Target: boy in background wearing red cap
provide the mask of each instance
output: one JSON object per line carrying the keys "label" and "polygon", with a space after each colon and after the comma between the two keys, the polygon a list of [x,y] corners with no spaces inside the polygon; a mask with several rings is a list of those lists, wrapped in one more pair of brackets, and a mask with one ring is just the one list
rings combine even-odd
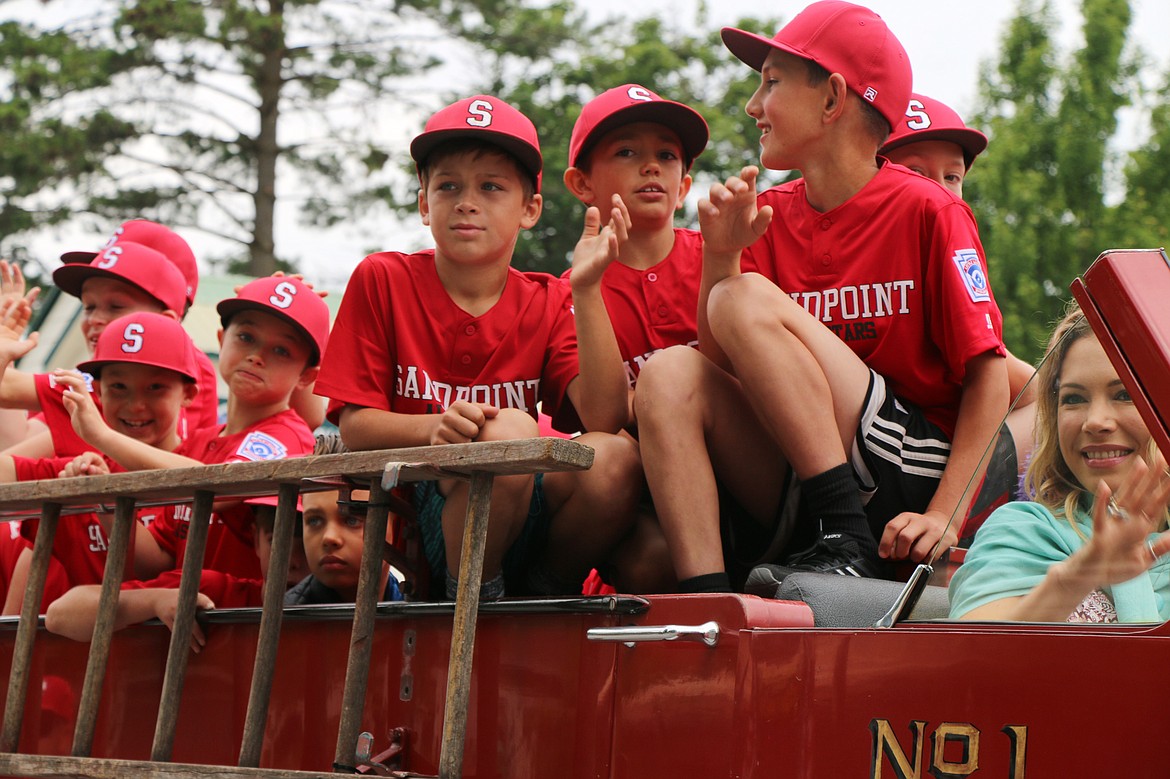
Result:
{"label": "boy in background wearing red cap", "polygon": [[[313,383],[329,335],[329,311],[317,294],[294,277],[266,277],[249,282],[236,297],[225,299],[216,306],[221,316],[219,371],[229,388],[226,424],[194,432],[177,452],[165,452],[143,444],[106,426],[78,385],[64,393],[75,427],[84,439],[127,470],[136,470],[275,459],[312,454],[315,441],[305,422],[288,405],[293,390]],[[238,501],[216,507],[209,532],[204,567],[246,578],[259,578],[258,562],[252,547],[252,517],[250,507]],[[137,533],[134,567],[139,578],[151,578],[182,563],[188,518],[176,515],[160,518]]]}
{"label": "boy in background wearing red cap", "polygon": [[[141,312],[114,320],[98,339],[93,359],[79,364],[79,369],[92,374],[95,390],[102,402],[101,414],[109,427],[145,446],[169,452],[181,445],[177,430],[181,413],[197,394],[194,346],[178,321],[160,314]],[[63,522],[54,540],[53,557],[60,565],[61,576],[52,576],[43,602],[49,602],[73,585],[101,582],[107,552],[107,529],[96,515],[90,514]],[[33,459],[0,454],[0,481],[23,481],[110,472],[119,468],[93,451],[74,458]],[[64,403],[71,403],[69,392],[88,395],[86,379],[76,372],[58,371],[53,376],[65,392]],[[28,344],[0,338],[0,369],[6,364],[14,351]],[[14,588],[5,604],[5,614],[18,612],[23,590]],[[30,545],[35,539],[38,522],[32,520],[22,523],[21,533]],[[5,310],[0,321],[0,329],[10,330],[11,310]],[[166,510],[153,508],[143,510],[153,517]],[[18,570],[13,580],[23,582],[26,571]],[[21,556],[32,554],[26,549]]]}
{"label": "boy in background wearing red cap", "polygon": [[[71,287],[63,291],[82,299],[80,326],[91,351],[98,335],[111,319],[140,310],[161,312],[169,309],[178,320],[182,319],[193,302],[198,283],[198,271],[194,255],[186,241],[165,226],[145,220],[137,219],[123,223],[99,252],[83,251],[67,252],[61,255],[65,268],[58,268]],[[196,357],[201,393],[185,412],[179,434],[185,438],[188,431],[217,423],[218,405],[214,366],[205,354],[197,352]],[[22,442],[6,453],[32,457],[47,457],[64,452],[57,449],[42,414],[31,417],[21,434]],[[129,244],[131,254],[136,255],[136,269],[117,268],[117,261],[124,249],[114,247]],[[151,261],[169,264],[179,271],[178,275],[150,268]],[[100,274],[77,270],[91,266],[111,272],[93,283],[86,283]],[[141,297],[144,284],[154,289],[154,293]],[[141,247],[151,250],[152,254],[141,253]],[[156,308],[160,302],[168,308]]]}
{"label": "boy in background wearing red cap", "polygon": [[[480,95],[456,102],[433,115],[410,146],[420,178],[419,210],[435,241],[435,248],[408,255],[388,251],[368,256],[353,273],[337,316],[318,391],[333,400],[330,412],[350,450],[537,437],[537,401],[561,428],[590,430],[579,439],[595,449],[594,465],[589,471],[498,477],[494,483],[481,598],[496,599],[509,591],[577,593],[585,576],[629,530],[641,478],[634,442],[616,435],[628,418],[627,382],[600,289],[601,276],[626,236],[628,215],[619,198],[604,204],[606,225],[599,209],[588,213],[584,236],[575,251],[572,287],[547,274],[518,272],[509,265],[520,231],[535,226],[541,211],[540,181],[542,161],[535,127],[524,115],[498,98]],[[415,495],[428,561],[440,592],[455,594],[468,484],[443,480],[416,484]]]}
{"label": "boy in background wearing red cap", "polygon": [[[735,582],[753,562],[780,559],[785,563],[752,570],[755,592],[774,594],[779,579],[796,569],[860,576],[888,575],[883,559],[924,559],[936,543],[953,544],[956,529],[947,526],[1008,403],[1000,317],[987,284],[975,221],[966,205],[921,176],[877,158],[877,150],[901,119],[910,99],[911,70],[904,50],[877,14],[846,2],[827,0],[809,5],[771,39],[728,28],[723,41],[736,56],[761,73],[761,84],[746,107],[761,129],[761,162],[770,169],[799,169],[804,177],[756,195],[754,166],[714,188],[699,210],[705,250],[698,322],[703,359],[690,350],[667,350],[645,366],[635,400],[645,468],[683,591],[727,591],[732,583],[722,550],[716,484],[725,487],[751,519],[735,530]],[[791,539],[780,511],[791,504],[793,480],[801,487]],[[740,544],[749,529],[760,531],[754,544]]]}
{"label": "boy in background wearing red cap", "polygon": [[[939,183],[959,197],[963,198],[963,183],[976,157],[986,149],[989,140],[983,133],[966,125],[958,113],[942,102],[914,92],[904,117],[878,152],[890,160]],[[1009,395],[1014,404],[1003,426],[982,487],[973,502],[960,542],[969,541],[983,518],[997,505],[1013,499],[1020,471],[1033,447],[1036,388],[1031,381],[1036,369],[1008,352]]]}
{"label": "boy in background wearing red cap", "polygon": [[[81,330],[91,352],[108,324],[116,318],[139,311],[157,313],[178,320],[186,305],[185,291],[187,284],[180,271],[159,252],[137,243],[123,242],[104,251],[88,264],[72,263],[57,268],[53,274],[54,283],[63,291],[82,301]],[[36,435],[6,452],[34,458],[75,456],[92,449],[75,434],[61,401],[62,390],[52,373],[32,375],[9,369],[5,374],[0,393],[0,404],[44,413],[43,421],[50,436],[51,450],[45,451],[44,440]],[[217,412],[213,377],[200,370],[198,386],[211,386],[207,393],[199,393],[185,411],[180,421],[180,437],[185,437],[187,432],[213,423]],[[210,362],[197,349],[197,367],[210,367]]]}
{"label": "boy in background wearing red cap", "polygon": [[[628,237],[622,244],[617,259],[602,276],[602,295],[611,320],[629,384],[631,406],[627,427],[634,429],[632,399],[638,375],[644,363],[660,350],[674,345],[698,346],[696,314],[702,261],[702,243],[699,231],[674,227],[674,216],[682,207],[693,182],[689,170],[706,145],[710,134],[704,118],[690,106],[667,100],[641,85],[628,84],[607,90],[584,105],[572,129],[564,184],[589,209],[597,209],[620,197],[631,217]],[[640,511],[633,536],[616,550],[608,576],[616,576],[621,589],[628,592],[664,591],[674,585],[669,555],[651,508],[647,505]],[[585,591],[599,591],[592,575]],[[562,277],[571,279],[571,268]]]}

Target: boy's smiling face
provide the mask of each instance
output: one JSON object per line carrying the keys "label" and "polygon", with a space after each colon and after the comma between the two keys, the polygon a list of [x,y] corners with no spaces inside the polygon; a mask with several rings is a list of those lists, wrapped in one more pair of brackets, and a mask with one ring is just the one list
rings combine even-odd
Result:
{"label": "boy's smiling face", "polygon": [[83,283],[80,296],[82,307],[80,327],[90,353],[94,352],[98,338],[110,322],[119,317],[138,312],[166,313],[164,305],[144,290],[136,286],[108,276],[93,276]]}
{"label": "boy's smiling face", "polygon": [[197,392],[197,386],[176,371],[152,366],[130,363],[109,363],[102,368],[98,384],[102,405],[103,417],[112,429],[156,448],[173,451],[180,441],[177,431],[177,424],[182,409],[191,403]]}
{"label": "boy's smiling face", "polygon": [[285,320],[255,309],[245,309],[233,315],[227,327],[219,333],[220,350],[219,369],[228,386],[232,398],[255,407],[286,403],[293,390],[309,384],[315,379],[318,368],[307,367],[313,351],[302,332]]}
{"label": "boy's smiling face", "polygon": [[772,50],[763,64],[760,76],[762,82],[746,105],[746,112],[756,120],[761,133],[761,164],[768,169],[779,170],[799,169],[808,162],[806,149],[820,134],[824,89],[820,86],[810,86],[806,61],[780,50]]}
{"label": "boy's smiling face", "polygon": [[924,140],[910,143],[887,152],[885,156],[892,162],[903,165],[915,172],[939,183],[959,197],[963,197],[963,183],[966,172],[966,166],[962,148],[954,142],[939,140]]}
{"label": "boy's smiling face", "polygon": [[540,194],[526,195],[526,177],[516,162],[504,153],[470,151],[448,154],[430,164],[425,188],[419,192],[419,210],[424,224],[429,226],[435,242],[437,260],[463,265],[508,265],[512,252],[520,230],[533,227],[540,216],[542,200]]}
{"label": "boy's smiling face", "polygon": [[573,168],[566,175],[566,184],[582,202],[607,210],[614,194],[621,196],[635,225],[655,226],[672,221],[674,212],[681,207],[693,181],[686,170],[682,145],[676,133],[664,125],[651,122],[636,122],[616,128],[602,137],[588,154],[588,170]]}

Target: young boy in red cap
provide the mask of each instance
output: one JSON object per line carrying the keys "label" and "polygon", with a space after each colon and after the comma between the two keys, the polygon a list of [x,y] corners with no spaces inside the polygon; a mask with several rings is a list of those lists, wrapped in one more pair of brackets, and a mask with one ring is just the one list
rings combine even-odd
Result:
{"label": "young boy in red cap", "polygon": [[[963,198],[963,183],[976,157],[987,148],[988,139],[982,132],[967,126],[959,114],[942,102],[918,93],[913,93],[904,117],[878,152],[890,160],[939,183],[959,197]],[[1030,381],[1035,374],[1035,367],[1008,353],[1009,396],[1013,401],[1013,406],[1005,421],[983,485],[972,504],[969,521],[962,531],[963,539],[970,539],[982,518],[1000,503],[1013,499],[1021,469],[1032,449],[1036,394],[1036,388]]]}
{"label": "young boy in red cap", "polygon": [[[771,39],[728,28],[723,41],[736,56],[761,73],[761,84],[746,107],[761,129],[761,162],[770,169],[799,169],[804,177],[756,195],[754,166],[712,189],[699,211],[705,247],[699,311],[700,357],[691,350],[667,350],[645,366],[635,401],[646,471],[683,591],[727,591],[732,584],[720,542],[735,539],[730,562],[737,583],[752,563],[781,559],[785,564],[757,569],[768,593],[787,572],[809,570],[857,576],[885,576],[887,559],[924,559],[936,543],[952,544],[957,530],[947,526],[1008,403],[1000,315],[989,292],[975,221],[965,204],[915,173],[877,158],[877,151],[904,113],[910,97],[911,69],[904,50],[880,17],[863,7],[835,0],[808,5]],[[720,536],[717,484],[735,498],[749,519]],[[796,504],[791,528],[783,509]]]}
{"label": "young boy in red cap", "polygon": [[[702,259],[702,243],[699,231],[674,227],[674,215],[681,209],[693,183],[689,171],[706,146],[710,134],[704,118],[689,106],[665,99],[641,85],[627,84],[605,91],[584,105],[573,127],[564,184],[589,209],[599,209],[620,196],[630,215],[629,237],[622,243],[617,260],[607,268],[602,278],[602,295],[615,332],[630,388],[631,408],[627,427],[634,428],[632,397],[640,369],[656,352],[673,345],[698,346],[696,314]],[[628,592],[662,591],[674,585],[670,560],[648,500],[643,503],[632,537],[615,550],[607,576]],[[585,592],[601,592],[598,578],[591,576]],[[562,277],[571,279],[571,268]]]}
{"label": "young boy in red cap", "polygon": [[[176,320],[160,314],[141,312],[113,320],[98,339],[93,358],[78,367],[92,375],[105,424],[142,445],[169,452],[175,450],[181,442],[177,431],[181,412],[197,394],[195,358],[196,347]],[[53,555],[65,576],[52,578],[53,586],[46,588],[46,604],[73,585],[101,582],[107,548],[106,529],[97,515],[89,514],[63,522],[54,540]],[[0,454],[0,481],[22,481],[109,472],[120,468],[93,451],[77,457],[34,459]],[[65,391],[64,404],[72,404],[69,391],[85,392],[86,379],[74,372],[57,371],[53,376]],[[38,522],[31,520],[22,523],[21,532],[30,544],[35,540]],[[0,367],[7,363],[14,342],[0,338]],[[21,592],[13,592],[6,605],[6,613],[19,609]],[[154,517],[168,510],[152,508],[144,511]],[[0,325],[7,330],[7,318],[2,318]]]}
{"label": "young boy in red cap", "polygon": [[[526,116],[496,97],[479,95],[456,102],[434,114],[410,146],[420,176],[419,210],[434,239],[436,248],[408,255],[388,251],[369,256],[354,270],[337,316],[318,391],[332,399],[331,412],[347,448],[362,449],[537,437],[537,401],[562,428],[590,430],[579,440],[595,449],[594,467],[588,471],[495,479],[481,598],[501,598],[506,576],[511,591],[576,593],[589,569],[606,556],[629,529],[641,477],[633,441],[616,436],[628,417],[627,382],[600,289],[601,276],[627,234],[627,213],[619,198],[604,204],[606,225],[599,211],[592,211],[574,257],[572,287],[547,274],[518,272],[509,265],[519,233],[535,225],[541,212],[540,182],[542,161],[536,130]],[[428,560],[440,592],[455,593],[468,484],[443,480],[416,485],[415,494]]]}
{"label": "young boy in red cap", "polygon": [[[247,283],[236,297],[223,300],[216,306],[221,318],[219,370],[229,389],[226,424],[194,432],[175,453],[147,446],[105,425],[76,380],[65,395],[76,428],[86,441],[128,470],[276,459],[312,454],[315,441],[307,425],[288,405],[293,390],[314,382],[329,333],[329,310],[320,297],[302,282],[292,277],[266,277]],[[257,578],[259,573],[251,539],[252,509],[239,501],[216,507],[208,537],[204,567],[246,578]],[[161,517],[136,535],[135,568],[139,578],[149,578],[182,564],[189,512],[176,512],[174,516]]]}
{"label": "young boy in red cap", "polygon": [[[106,326],[117,317],[140,311],[158,313],[179,320],[181,312],[185,311],[187,282],[180,271],[162,253],[138,243],[123,241],[106,249],[87,263],[67,263],[53,272],[54,283],[63,291],[80,299],[82,303],[80,326],[91,353]],[[61,390],[52,374],[32,375],[9,369],[0,390],[0,405],[43,412],[42,422],[48,427],[49,439],[34,435],[11,449],[10,453],[28,457],[75,456],[92,449],[76,436],[61,403]],[[214,369],[206,355],[196,349],[197,385],[207,391],[197,394],[180,419],[179,435],[185,439],[187,432],[215,424],[217,409]]]}
{"label": "young boy in red cap", "polygon": [[[643,364],[656,352],[671,345],[697,346],[696,314],[702,253],[699,232],[674,226],[674,217],[691,189],[690,167],[705,148],[709,137],[708,126],[700,114],[684,104],[666,100],[641,85],[628,84],[605,91],[584,105],[571,133],[568,168],[563,175],[566,187],[589,209],[607,208],[616,194],[624,201],[630,216],[630,228],[616,261],[607,268],[602,278],[602,294],[615,332],[631,391]],[[571,279],[571,268],[562,277]]]}

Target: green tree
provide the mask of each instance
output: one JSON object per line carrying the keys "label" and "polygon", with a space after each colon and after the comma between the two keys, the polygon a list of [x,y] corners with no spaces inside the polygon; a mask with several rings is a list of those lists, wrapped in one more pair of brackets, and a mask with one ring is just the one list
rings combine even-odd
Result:
{"label": "green tree", "polygon": [[1168,72],[1162,87],[1156,93],[1150,116],[1150,137],[1143,145],[1130,154],[1126,167],[1126,197],[1113,211],[1113,232],[1108,245],[1145,248],[1170,246],[1170,72]]}
{"label": "green tree", "polygon": [[75,215],[66,203],[46,201],[40,195],[47,188],[69,182],[84,189],[88,182],[106,175],[105,160],[136,133],[132,124],[101,108],[74,116],[49,109],[74,93],[109,88],[110,74],[124,67],[121,53],[88,45],[61,31],[42,33],[13,21],[0,22],[0,132],[5,140],[0,146],[0,234],[4,240],[2,250],[6,256],[19,255],[22,248],[15,240],[22,233],[41,226],[61,223]]}
{"label": "green tree", "polygon": [[[67,168],[46,184],[69,183],[53,190],[29,184],[29,192],[52,207],[25,208],[25,228],[60,218],[65,212],[97,214],[105,224],[144,214],[174,226],[192,226],[239,244],[249,274],[267,274],[278,266],[274,229],[277,195],[298,201],[302,222],[323,226],[347,220],[388,196],[390,147],[400,146],[395,119],[411,107],[408,99],[394,113],[387,99],[441,63],[436,52],[458,38],[475,36],[520,6],[519,0],[407,0],[390,4],[363,4],[339,0],[103,0],[92,15],[63,29],[22,37],[35,45],[37,66],[48,87],[35,109],[34,129],[54,138],[54,120],[71,132],[106,133],[82,140],[90,160],[81,172]],[[93,66],[91,85],[65,79],[67,55]],[[3,66],[11,76],[7,91],[20,91],[20,53],[10,54],[6,34]],[[21,179],[34,182],[35,169]]]}
{"label": "green tree", "polygon": [[1049,331],[1068,298],[1068,285],[1104,248],[1114,219],[1106,205],[1107,173],[1115,166],[1108,145],[1117,130],[1117,110],[1129,105],[1137,64],[1124,47],[1132,13],[1126,0],[1085,0],[1081,3],[1083,43],[1064,64],[1053,40],[1057,20],[1048,0],[1025,0],[1004,35],[998,62],[983,67],[976,124],[988,130],[992,144],[976,166],[969,197],[977,216],[996,294],[1005,318],[1005,339],[1011,349],[1027,359],[1040,356]]}

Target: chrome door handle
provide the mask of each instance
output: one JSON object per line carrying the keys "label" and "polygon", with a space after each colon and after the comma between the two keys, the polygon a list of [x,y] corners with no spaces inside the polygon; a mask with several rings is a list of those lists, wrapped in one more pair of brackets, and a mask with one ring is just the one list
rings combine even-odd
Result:
{"label": "chrome door handle", "polygon": [[718,643],[720,633],[719,625],[712,620],[700,625],[691,626],[677,625],[614,627],[610,628],[592,628],[587,631],[587,640],[607,642],[623,642],[629,647],[638,642],[672,641],[700,642],[712,648]]}

